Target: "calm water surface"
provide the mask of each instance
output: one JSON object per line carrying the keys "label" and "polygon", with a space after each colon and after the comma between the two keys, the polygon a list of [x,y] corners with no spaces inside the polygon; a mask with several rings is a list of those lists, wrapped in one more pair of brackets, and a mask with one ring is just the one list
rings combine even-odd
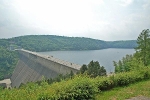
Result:
{"label": "calm water surface", "polygon": [[80,51],[57,51],[41,52],[38,53],[45,55],[50,55],[60,59],[65,60],[70,62],[75,63],[80,65],[87,64],[91,61],[93,60],[95,61],[99,61],[100,65],[104,66],[108,73],[110,72],[114,72],[114,70],[113,61],[117,61],[121,59],[127,54],[133,54],[135,52],[134,49],[105,49],[101,50],[96,50]]}

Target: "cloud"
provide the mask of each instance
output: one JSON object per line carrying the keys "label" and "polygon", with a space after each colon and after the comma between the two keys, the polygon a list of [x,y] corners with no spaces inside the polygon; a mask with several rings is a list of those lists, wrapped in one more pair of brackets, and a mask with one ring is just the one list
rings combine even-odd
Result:
{"label": "cloud", "polygon": [[145,0],[145,1],[142,7],[145,9],[143,10],[150,10],[150,0]]}
{"label": "cloud", "polygon": [[133,3],[134,0],[114,0],[119,3],[119,5],[126,7],[127,6]]}
{"label": "cloud", "polygon": [[67,36],[75,36],[88,37],[105,40],[119,40],[132,39],[136,39],[138,35],[142,30],[146,28],[150,28],[150,16],[149,12],[150,8],[150,1],[148,0],[139,1],[133,0],[113,0],[115,1],[109,0],[62,0],[24,0],[0,0],[0,29],[1,33],[0,34],[0,38],[4,37],[8,37],[33,34],[49,34]]}

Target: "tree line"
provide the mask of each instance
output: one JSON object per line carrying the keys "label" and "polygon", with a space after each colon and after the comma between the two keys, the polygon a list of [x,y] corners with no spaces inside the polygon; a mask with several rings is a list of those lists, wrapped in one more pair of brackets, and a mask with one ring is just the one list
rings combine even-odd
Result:
{"label": "tree line", "polygon": [[47,35],[29,35],[25,36],[21,36],[8,39],[0,39],[0,45],[6,46],[8,47],[10,45],[15,48],[19,46],[20,47],[31,51],[35,51],[39,52],[46,51],[65,50],[96,50],[110,48],[133,48],[137,46],[136,40],[120,41],[105,41],[94,39],[82,37],[67,37],[63,36]]}

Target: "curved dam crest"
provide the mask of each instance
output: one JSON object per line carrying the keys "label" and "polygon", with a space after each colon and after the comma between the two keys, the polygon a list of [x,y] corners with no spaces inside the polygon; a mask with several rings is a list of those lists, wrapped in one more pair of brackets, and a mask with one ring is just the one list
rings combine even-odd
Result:
{"label": "curved dam crest", "polygon": [[35,52],[27,51],[29,50],[20,49],[19,50],[15,50],[19,53],[19,60],[15,69],[10,79],[12,84],[11,83],[12,87],[18,87],[22,84],[20,83],[26,84],[28,82],[35,82],[41,80],[43,76],[47,79],[51,78],[55,78],[56,77],[60,74],[64,74],[63,75],[70,73],[72,70],[74,74],[75,73],[78,72],[81,67],[80,65],[68,62],[68,61],[61,60],[52,56],[47,56],[39,54]]}

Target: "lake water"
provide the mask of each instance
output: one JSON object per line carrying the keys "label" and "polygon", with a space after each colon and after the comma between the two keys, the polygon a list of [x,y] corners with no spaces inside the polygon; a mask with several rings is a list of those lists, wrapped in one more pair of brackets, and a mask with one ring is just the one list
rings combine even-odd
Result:
{"label": "lake water", "polygon": [[94,61],[98,61],[102,67],[103,65],[107,71],[107,73],[112,72],[114,72],[114,68],[115,68],[113,65],[113,61],[117,61],[122,59],[122,57],[123,57],[127,54],[133,54],[135,52],[134,49],[115,49],[111,48],[109,49],[95,50],[79,51],[57,51],[41,52],[37,52],[44,55],[50,55],[60,59],[65,60],[70,62],[75,63],[80,65],[87,64],[91,61],[93,60]]}

